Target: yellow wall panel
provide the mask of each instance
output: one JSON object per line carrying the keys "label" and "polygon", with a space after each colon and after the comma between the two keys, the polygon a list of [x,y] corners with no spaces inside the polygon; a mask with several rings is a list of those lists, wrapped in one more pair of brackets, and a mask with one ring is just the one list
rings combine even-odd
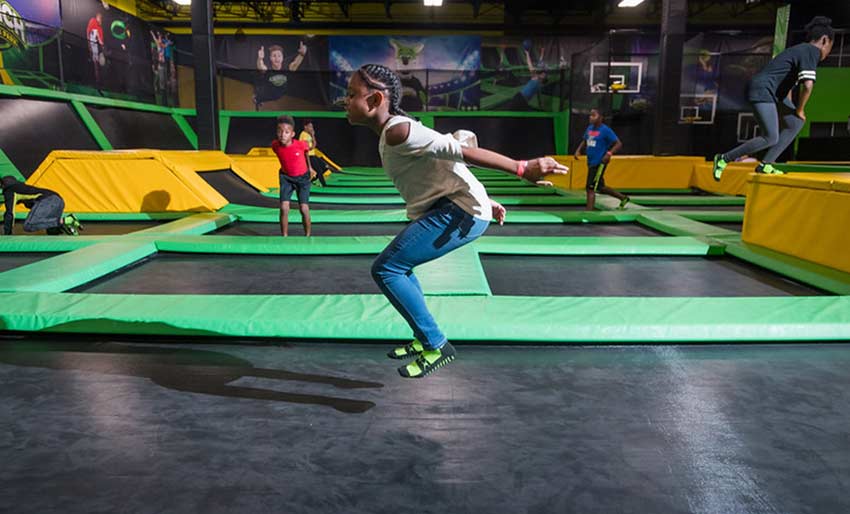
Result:
{"label": "yellow wall panel", "polygon": [[[830,189],[801,187],[797,185],[786,185],[781,183],[782,177],[771,177],[753,176],[750,193],[747,201],[742,239],[747,242],[850,273],[850,254],[847,250],[847,228],[850,224],[850,192],[837,190],[847,185],[850,181],[840,183],[837,187]],[[767,178],[767,182],[761,183],[761,178]]]}
{"label": "yellow wall panel", "polygon": [[249,177],[255,182],[266,188],[275,188],[279,187],[279,178],[280,162],[276,156],[272,157],[231,156],[231,158],[238,167],[245,175]]}
{"label": "yellow wall panel", "polygon": [[74,212],[155,212],[178,211],[210,211],[202,199],[189,189],[165,166],[152,159],[113,161],[103,160],[56,160],[33,185],[53,190],[60,194],[66,202],[66,210]]}

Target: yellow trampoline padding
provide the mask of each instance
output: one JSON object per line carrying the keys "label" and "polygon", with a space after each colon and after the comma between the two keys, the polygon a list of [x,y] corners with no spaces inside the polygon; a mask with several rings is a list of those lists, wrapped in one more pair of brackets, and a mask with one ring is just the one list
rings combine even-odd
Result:
{"label": "yellow trampoline padding", "polygon": [[847,250],[847,228],[850,224],[850,174],[834,173],[827,174],[807,173],[795,174],[785,175],[751,175],[742,236],[743,241],[850,273],[850,254]]}
{"label": "yellow trampoline padding", "polygon": [[253,156],[231,155],[230,157],[240,170],[253,181],[265,188],[274,188],[279,187],[279,178],[280,162],[276,156]]}
{"label": "yellow trampoline padding", "polygon": [[566,175],[553,175],[546,179],[553,183],[553,186],[562,189],[571,189],[575,188],[573,185],[573,175],[575,172],[575,158],[571,155],[554,155],[550,156],[559,163],[564,165],[569,168],[570,172]]}
{"label": "yellow trampoline padding", "polygon": [[[185,152],[166,152],[155,150],[133,150],[129,151],[52,151],[26,183],[56,191],[65,199],[67,210],[77,212],[127,212],[214,211],[226,205],[228,201],[201,178],[189,164],[186,156],[177,155]],[[198,157],[203,166],[222,163],[216,157],[203,155]]]}
{"label": "yellow trampoline padding", "polygon": [[276,157],[275,153],[274,153],[270,147],[253,147],[247,152],[246,156],[257,157]]}
{"label": "yellow trampoline padding", "polygon": [[719,182],[715,181],[713,177],[713,164],[709,162],[700,162],[694,166],[690,187],[694,187],[709,192],[721,194],[739,196],[746,195],[749,186],[748,181],[749,175],[754,172],[757,163],[730,163],[725,169]]}
{"label": "yellow trampoline padding", "polygon": [[[613,188],[634,189],[685,189],[691,187],[692,177],[694,166],[704,162],[703,157],[677,156],[662,157],[635,155],[614,155],[605,172],[605,182]],[[573,156],[553,156],[557,161],[570,167],[570,188],[582,190],[586,188],[587,172],[587,163],[586,156],[582,155],[578,160]]]}
{"label": "yellow trampoline padding", "polygon": [[175,167],[182,173],[201,173],[211,171],[225,170],[229,169],[256,189],[263,192],[267,191],[267,187],[255,180],[246,172],[228,155],[220,151],[162,151],[161,156],[169,165]]}

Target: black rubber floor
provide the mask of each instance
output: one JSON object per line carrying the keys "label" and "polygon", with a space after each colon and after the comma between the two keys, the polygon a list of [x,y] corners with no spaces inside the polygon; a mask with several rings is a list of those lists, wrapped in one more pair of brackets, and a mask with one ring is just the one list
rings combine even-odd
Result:
{"label": "black rubber floor", "polygon": [[67,513],[274,512],[370,514],[377,513],[740,513],[850,513],[847,427],[850,422],[850,345],[556,347],[458,346],[458,360],[422,381],[402,380],[385,354],[390,345],[294,344],[271,346],[141,344],[83,339],[66,343],[45,339],[0,342],[1,479],[0,511],[20,514]]}
{"label": "black rubber floor", "polygon": [[4,252],[0,252],[0,272],[9,270],[39,261],[59,254],[58,253],[40,252],[22,252],[18,253]]}
{"label": "black rubber floor", "polygon": [[712,297],[819,295],[824,293],[785,278],[770,271],[733,258],[714,258],[683,256],[534,256],[482,255],[481,260],[493,294],[498,295],[543,296]]}
{"label": "black rubber floor", "polygon": [[[662,236],[663,234],[640,224],[623,222],[619,223],[557,224],[509,223],[502,226],[492,223],[485,233],[486,236],[648,236]],[[406,223],[313,223],[311,233],[315,236],[353,236],[376,235],[395,235],[405,228]],[[211,235],[230,235],[265,236],[280,235],[279,223],[237,222],[216,231]],[[300,223],[290,223],[289,235],[303,235],[303,229]]]}
{"label": "black rubber floor", "polygon": [[72,292],[140,294],[381,294],[370,274],[371,264],[376,255],[303,255],[299,256],[265,255],[237,255],[161,253],[72,290]]}

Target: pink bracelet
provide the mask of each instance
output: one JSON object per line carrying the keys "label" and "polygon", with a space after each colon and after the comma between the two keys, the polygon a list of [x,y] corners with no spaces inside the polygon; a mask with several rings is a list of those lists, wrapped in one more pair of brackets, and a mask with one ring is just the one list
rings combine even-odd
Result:
{"label": "pink bracelet", "polygon": [[528,161],[526,160],[521,160],[523,161],[518,161],[517,169],[516,173],[518,177],[522,177],[525,172]]}

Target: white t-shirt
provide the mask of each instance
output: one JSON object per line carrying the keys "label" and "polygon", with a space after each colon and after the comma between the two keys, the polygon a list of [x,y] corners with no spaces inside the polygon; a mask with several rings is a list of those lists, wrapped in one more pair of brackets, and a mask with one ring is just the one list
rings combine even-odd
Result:
{"label": "white t-shirt", "polygon": [[[399,191],[406,204],[408,217],[415,220],[423,215],[439,198],[446,197],[466,212],[479,219],[489,222],[492,218],[492,210],[484,186],[477,180],[464,163],[460,143],[449,134],[441,134],[412,119],[402,116],[393,116],[385,125],[380,137],[379,150],[385,172]],[[402,143],[392,146],[386,144],[386,131],[391,127],[403,123],[410,123],[408,138]]]}

